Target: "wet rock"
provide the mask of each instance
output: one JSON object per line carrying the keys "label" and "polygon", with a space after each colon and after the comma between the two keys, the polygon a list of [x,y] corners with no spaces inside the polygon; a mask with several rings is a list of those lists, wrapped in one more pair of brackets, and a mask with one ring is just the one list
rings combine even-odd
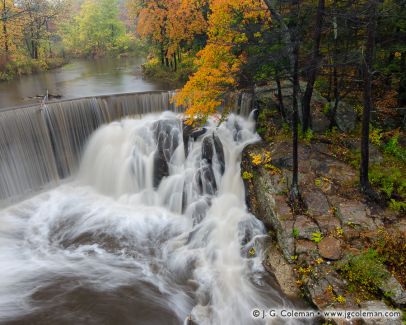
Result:
{"label": "wet rock", "polygon": [[[383,311],[387,310],[390,311],[390,310],[387,305],[383,302],[381,301],[375,300],[373,301],[367,301],[361,302],[360,307],[362,310],[373,311]],[[387,318],[376,318],[372,319],[362,319],[362,324],[369,325],[401,325],[402,323],[403,322],[399,319]]]}
{"label": "wet rock", "polygon": [[339,129],[344,132],[350,132],[354,130],[356,126],[357,116],[357,115],[355,111],[351,105],[341,101],[338,105],[335,118],[335,121]]}
{"label": "wet rock", "polygon": [[195,141],[201,136],[205,134],[207,131],[208,130],[204,127],[199,129],[193,128],[194,127],[188,125],[184,125],[183,128],[183,139],[185,155],[188,156],[189,144],[190,139],[192,139]]}
{"label": "wet rock", "polygon": [[212,137],[208,136],[205,137],[202,144],[202,159],[205,160],[212,167],[213,160],[214,156],[215,155],[220,166],[220,173],[223,175],[225,171],[225,160],[224,151],[222,143],[220,139],[217,135],[213,133]]}
{"label": "wet rock", "polygon": [[382,290],[389,298],[394,305],[399,308],[405,308],[406,306],[406,292],[405,290],[395,277],[390,274],[389,278],[387,280],[383,281],[381,287],[380,285],[380,290]]}
{"label": "wet rock", "polygon": [[[276,234],[276,238],[277,242],[280,247],[283,254],[288,261],[292,261],[290,257],[294,255],[294,247],[293,228],[294,220],[293,215],[284,195],[278,195],[275,190],[272,178],[268,172],[264,171],[263,174],[260,170],[258,175],[256,175],[252,183],[256,185],[249,188],[250,194],[247,203],[250,210],[269,228],[273,229]],[[250,161],[248,154],[246,160]]]}
{"label": "wet rock", "polygon": [[318,245],[319,253],[322,257],[331,260],[337,260],[341,258],[342,252],[341,244],[340,240],[330,236],[323,239],[321,241]]}
{"label": "wet rock", "polygon": [[218,161],[220,165],[220,171],[222,175],[224,174],[225,170],[225,159],[223,145],[220,139],[217,135],[213,133],[213,140],[214,146]]}
{"label": "wet rock", "polygon": [[273,110],[278,110],[279,106],[279,104],[277,100],[275,95],[277,90],[275,84],[275,89],[267,88],[268,89],[264,88],[258,90],[256,94],[256,99],[260,109]]}
{"label": "wet rock", "polygon": [[300,240],[296,240],[296,245],[295,252],[297,255],[304,254],[311,255],[313,252],[317,251],[317,245],[313,242],[309,240],[302,240],[298,239]]}
{"label": "wet rock", "polygon": [[334,160],[329,160],[327,161],[328,165],[328,171],[326,176],[340,183],[345,184],[352,184],[356,181],[357,176],[356,172],[349,166],[344,163]]}
{"label": "wet rock", "polygon": [[312,118],[312,130],[317,133],[322,133],[329,129],[330,124],[330,120],[323,114],[318,114]]}
{"label": "wet rock", "polygon": [[375,225],[372,218],[368,217],[367,212],[367,207],[363,203],[356,201],[349,201],[343,202],[338,204],[337,209],[337,215],[341,221],[343,226],[349,226],[350,228],[354,228],[358,227],[362,229],[371,230],[377,229]]}
{"label": "wet rock", "polygon": [[194,139],[192,140],[197,140],[200,136],[204,135],[207,131],[208,130],[204,127],[202,128],[193,130],[190,135],[190,138]]}
{"label": "wet rock", "polygon": [[154,160],[153,167],[154,165],[153,184],[154,188],[157,188],[163,178],[169,176],[169,167],[165,158],[165,157],[162,152],[156,151],[154,155]]}
{"label": "wet rock", "polygon": [[312,221],[309,217],[301,215],[297,216],[294,224],[294,228],[298,229],[299,235],[298,233],[298,238],[303,239],[307,239],[311,240],[312,236],[313,233],[317,232],[321,231],[320,230],[316,223]]}
{"label": "wet rock", "polygon": [[286,196],[276,195],[274,199],[275,204],[274,208],[273,215],[271,215],[271,223],[274,229],[276,229],[277,235],[277,240],[280,247],[287,260],[291,262],[291,258],[294,254],[294,246],[293,229],[294,221],[292,213],[290,208],[286,201]]}
{"label": "wet rock", "polygon": [[217,184],[216,182],[214,173],[211,165],[205,165],[198,171],[197,176],[197,180],[200,194],[204,194],[213,195],[217,192]]}
{"label": "wet rock", "polygon": [[213,148],[214,144],[213,142],[213,138],[209,136],[206,136],[203,141],[202,146],[202,159],[204,159],[208,162],[207,163],[211,165],[214,153]]}
{"label": "wet rock", "polygon": [[315,306],[319,309],[324,310],[322,309],[326,309],[331,305],[335,298],[334,294],[329,289],[330,283],[323,277],[320,278],[316,277],[310,277],[306,284],[305,288],[307,295]]}
{"label": "wet rock", "polygon": [[369,144],[369,160],[371,164],[379,164],[383,162],[384,161],[384,157],[380,150],[374,145],[373,144]]}
{"label": "wet rock", "polygon": [[275,276],[276,280],[284,294],[291,298],[297,298],[300,296],[300,292],[299,288],[295,284],[296,279],[294,273],[292,265],[288,263],[275,245],[270,245],[266,253],[266,259],[264,262],[264,267],[271,273]]}
{"label": "wet rock", "polygon": [[315,220],[323,233],[327,233],[335,231],[336,229],[341,227],[341,225],[340,220],[333,215],[325,215],[321,216],[318,216],[314,217]]}
{"label": "wet rock", "polygon": [[282,168],[289,168],[289,169],[293,167],[293,159],[290,157],[283,157],[279,158],[273,159],[272,164],[277,167],[281,169]]}
{"label": "wet rock", "polygon": [[328,215],[329,213],[330,206],[326,197],[324,193],[318,189],[310,189],[310,190],[303,192],[303,198],[307,208],[309,214],[315,216]]}
{"label": "wet rock", "polygon": [[234,141],[239,142],[241,139],[241,131],[242,129],[238,122],[239,121],[235,121],[234,123],[234,127],[233,136]]}
{"label": "wet rock", "polygon": [[[337,295],[344,295],[346,285],[340,278],[340,277],[334,269],[329,266],[325,265],[320,265],[319,267],[315,267],[313,274],[309,276],[308,280],[305,286],[305,293],[315,306],[322,310],[326,309],[330,309],[334,307],[340,309],[344,309],[344,305],[335,306],[336,304],[336,299],[335,299]],[[352,302],[348,301],[348,305]]]}
{"label": "wet rock", "polygon": [[179,145],[180,129],[180,124],[178,120],[159,120],[153,125],[154,131],[154,136],[157,143],[157,149],[154,155],[154,171],[153,184],[156,189],[158,187],[163,177],[169,176],[169,168],[168,163],[170,160],[172,155],[178,146]]}

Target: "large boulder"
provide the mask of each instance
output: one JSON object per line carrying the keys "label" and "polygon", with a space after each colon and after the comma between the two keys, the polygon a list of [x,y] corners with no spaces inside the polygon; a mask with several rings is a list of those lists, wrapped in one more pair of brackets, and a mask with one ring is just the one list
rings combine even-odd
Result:
{"label": "large boulder", "polygon": [[[340,101],[338,105],[335,117],[335,122],[337,126],[341,131],[346,132],[350,132],[354,130],[356,126],[357,116],[356,112],[352,106],[342,101]],[[330,103],[331,107],[333,107],[334,103]]]}
{"label": "large boulder", "polygon": [[342,252],[341,244],[340,240],[337,239],[331,236],[330,236],[321,240],[321,241],[318,246],[320,255],[324,258],[331,260],[337,260],[341,258]]}
{"label": "large boulder", "polygon": [[222,175],[224,174],[225,170],[225,157],[224,152],[223,145],[220,139],[217,135],[213,133],[213,139],[214,147],[218,162],[220,165],[220,171]]}
{"label": "large boulder", "polygon": [[[371,301],[365,301],[360,303],[360,306],[362,310],[367,311],[375,311],[379,312],[386,311],[390,312],[392,310],[382,301],[377,300],[373,300]],[[388,318],[382,317],[384,318],[366,318],[362,319],[362,324],[367,325],[402,325],[402,321],[399,317],[398,319],[394,318]]]}
{"label": "large boulder", "polygon": [[168,164],[170,160],[172,155],[178,146],[179,142],[181,126],[179,120],[171,120],[160,120],[155,123],[153,127],[154,129],[154,135],[157,145],[157,149],[154,155],[154,169],[153,184],[156,189],[163,178],[169,175],[169,168]]}

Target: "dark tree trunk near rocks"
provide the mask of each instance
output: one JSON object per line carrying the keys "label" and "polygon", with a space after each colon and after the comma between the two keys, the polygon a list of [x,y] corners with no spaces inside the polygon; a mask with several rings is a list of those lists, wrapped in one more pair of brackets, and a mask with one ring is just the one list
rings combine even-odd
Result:
{"label": "dark tree trunk near rocks", "polygon": [[368,175],[369,163],[369,132],[370,116],[372,108],[372,77],[373,59],[375,43],[376,25],[376,18],[378,2],[377,0],[370,0],[369,6],[367,32],[367,38],[364,58],[363,59],[363,73],[364,89],[363,94],[364,106],[362,120],[361,151],[360,182],[362,192],[367,193],[372,193]]}
{"label": "dark tree trunk near rocks", "polygon": [[401,53],[401,58],[400,69],[401,73],[399,85],[398,94],[398,103],[400,107],[406,107],[406,52]]}
{"label": "dark tree trunk near rocks", "polygon": [[293,92],[292,96],[293,106],[292,122],[293,142],[293,166],[292,175],[291,198],[293,205],[297,205],[300,197],[298,183],[298,107],[299,79],[299,51],[298,22],[300,2],[295,3],[295,9],[292,14],[292,18],[294,22],[292,26],[288,27],[283,18],[276,8],[275,6],[275,2],[271,0],[264,0],[264,1],[270,12],[273,18],[277,21],[280,26],[282,39],[285,46],[289,61],[290,69],[290,73],[293,78]]}
{"label": "dark tree trunk near rocks", "polygon": [[293,114],[292,119],[293,141],[293,160],[292,179],[291,196],[291,200],[293,204],[297,203],[299,198],[298,175],[298,102],[299,80],[299,44],[297,39],[295,39],[294,57],[293,78]]}
{"label": "dark tree trunk near rocks", "polygon": [[277,95],[279,103],[279,110],[282,117],[285,122],[287,121],[286,111],[285,108],[283,99],[283,95],[282,90],[281,81],[279,77],[279,75],[276,75],[277,92]]}
{"label": "dark tree trunk near rocks", "polygon": [[316,80],[318,70],[321,58],[320,52],[320,48],[321,36],[325,11],[325,0],[319,0],[316,19],[313,50],[312,57],[307,74],[307,83],[305,92],[302,101],[303,123],[302,127],[304,133],[310,128],[312,123],[311,116],[311,100],[313,92],[314,84]]}

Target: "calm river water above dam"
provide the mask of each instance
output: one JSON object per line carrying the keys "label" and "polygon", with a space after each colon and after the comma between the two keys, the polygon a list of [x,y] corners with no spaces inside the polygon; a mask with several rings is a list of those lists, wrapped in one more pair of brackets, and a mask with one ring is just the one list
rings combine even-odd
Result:
{"label": "calm river water above dam", "polygon": [[132,57],[128,58],[114,58],[94,60],[75,60],[68,64],[60,68],[37,74],[23,76],[17,79],[7,82],[0,82],[0,109],[10,107],[27,105],[41,101],[40,97],[45,95],[48,89],[49,94],[59,97],[63,96],[59,99],[70,99],[83,97],[122,93],[173,89],[174,87],[167,83],[149,80],[145,80],[142,75],[141,65],[145,62],[145,58],[139,57]]}

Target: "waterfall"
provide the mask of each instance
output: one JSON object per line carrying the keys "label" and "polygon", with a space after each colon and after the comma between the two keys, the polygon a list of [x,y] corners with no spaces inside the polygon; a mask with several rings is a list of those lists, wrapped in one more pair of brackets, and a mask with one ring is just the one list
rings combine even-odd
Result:
{"label": "waterfall", "polygon": [[[213,119],[202,129],[185,128],[174,112],[146,115],[142,119],[128,118],[106,123],[124,114],[138,114],[131,105],[114,102],[113,106],[102,105],[104,100],[87,99],[74,103],[67,112],[63,102],[40,111],[36,109],[22,110],[18,124],[10,125],[8,131],[19,136],[15,141],[12,159],[31,159],[17,166],[7,165],[7,169],[37,175],[30,186],[55,180],[72,172],[80,152],[82,157],[76,176],[68,182],[23,202],[0,211],[0,322],[51,324],[188,324],[190,319],[194,324],[244,325],[265,323],[252,319],[253,308],[268,308],[294,307],[293,303],[281,294],[262,266],[264,241],[267,237],[263,224],[246,210],[243,180],[240,176],[240,161],[243,147],[259,140],[253,121],[233,114],[219,127]],[[41,161],[30,151],[19,152],[17,145],[43,152]],[[19,191],[9,184],[1,193],[10,194]],[[22,174],[14,176],[27,183],[29,178]],[[32,136],[26,143],[19,143],[28,133]],[[25,123],[26,129],[16,128],[20,123]],[[132,100],[141,101],[147,100],[141,96]],[[142,114],[148,104],[143,101]],[[85,139],[98,127],[85,144]],[[6,124],[6,112],[1,121]],[[7,149],[2,142],[2,153]],[[284,324],[297,322],[284,320]]]}
{"label": "waterfall", "polygon": [[[170,101],[175,91],[163,92],[158,92],[135,93],[84,98],[10,109],[0,111],[0,206],[20,199],[31,193],[60,184],[61,180],[69,177],[77,171],[79,161],[84,145],[91,134],[102,125],[126,117],[141,117],[147,114],[161,112],[168,110],[179,113],[184,110]],[[249,116],[249,110],[243,100],[240,104],[235,103],[235,110],[245,116]]]}
{"label": "waterfall", "polygon": [[46,186],[56,184],[62,179],[69,177],[77,170],[79,158],[82,152],[83,146],[93,131],[103,124],[128,116],[141,116],[155,112],[161,112],[167,109],[180,112],[170,101],[174,92],[149,92],[85,98],[0,111],[0,202],[9,199],[17,199],[31,192],[37,191]]}

